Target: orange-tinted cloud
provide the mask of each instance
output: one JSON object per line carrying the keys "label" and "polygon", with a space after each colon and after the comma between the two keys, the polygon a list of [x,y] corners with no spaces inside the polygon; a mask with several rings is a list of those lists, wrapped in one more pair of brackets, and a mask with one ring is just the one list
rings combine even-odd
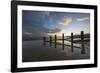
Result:
{"label": "orange-tinted cloud", "polygon": [[66,16],[57,23],[63,25],[68,25],[72,22],[72,18],[68,16]]}

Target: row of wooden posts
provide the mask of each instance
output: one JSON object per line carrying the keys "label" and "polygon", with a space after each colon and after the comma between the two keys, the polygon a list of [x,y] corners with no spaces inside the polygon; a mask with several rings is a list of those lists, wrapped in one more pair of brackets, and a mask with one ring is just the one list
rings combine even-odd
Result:
{"label": "row of wooden posts", "polygon": [[[49,40],[46,39],[46,37],[43,37],[43,43],[45,46],[48,41],[49,44],[51,48],[52,44],[54,44],[55,49],[57,46],[57,40],[60,40],[58,39],[57,39],[57,35],[54,35],[54,42],[52,36],[49,37]],[[84,41],[84,33],[85,32],[81,31],[80,38],[81,38],[80,42],[81,46],[81,53],[84,54],[85,54]],[[74,50],[74,44],[73,46],[74,42],[73,43],[74,39],[74,36],[72,32],[70,38],[71,45],[70,45],[72,53]],[[63,51],[65,46],[64,41],[68,41],[64,38],[64,33],[62,35],[62,40],[61,38],[62,42],[61,46],[62,44],[62,50],[63,48]]]}

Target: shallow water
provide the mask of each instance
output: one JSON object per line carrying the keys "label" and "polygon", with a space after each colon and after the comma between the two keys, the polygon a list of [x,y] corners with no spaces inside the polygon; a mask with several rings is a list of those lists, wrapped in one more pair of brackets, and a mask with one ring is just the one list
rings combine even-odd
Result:
{"label": "shallow water", "polygon": [[[23,44],[22,48],[23,46],[22,50],[23,62],[27,62],[38,61],[47,61],[62,60],[69,60],[84,59],[89,59],[90,55],[90,49],[87,49],[86,47],[86,54],[82,55],[84,54],[81,54],[81,49],[77,48],[74,48],[74,52],[72,52],[70,47],[66,46],[65,46],[64,50],[63,50],[61,45],[57,45],[57,48],[53,47],[55,46],[53,45],[50,47],[48,42],[44,47],[43,42],[44,41],[40,40],[35,41],[37,40],[34,41],[24,41]],[[70,44],[70,42],[66,42],[66,44]],[[62,43],[61,40],[60,42]]]}
{"label": "shallow water", "polygon": [[[68,41],[64,41],[64,44],[69,45],[71,45],[71,42]],[[79,44],[74,43],[73,45],[79,47],[82,45],[78,43]],[[56,41],[61,44],[62,44],[62,41]]]}

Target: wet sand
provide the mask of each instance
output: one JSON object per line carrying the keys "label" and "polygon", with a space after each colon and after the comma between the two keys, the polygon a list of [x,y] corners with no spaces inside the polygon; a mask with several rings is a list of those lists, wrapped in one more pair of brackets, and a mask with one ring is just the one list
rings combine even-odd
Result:
{"label": "wet sand", "polygon": [[48,61],[63,60],[76,60],[85,59],[89,59],[90,57],[90,48],[85,48],[86,52],[86,54],[81,54],[81,49],[79,48],[74,48],[74,52],[72,52],[70,47],[65,46],[65,49],[63,50],[61,45],[57,45],[57,48],[54,48],[54,44],[51,48],[48,43],[47,45],[46,43],[46,46],[44,46],[42,40],[36,40],[34,41],[24,41],[22,47],[23,47],[22,50],[22,60],[23,62],[27,62],[42,61]]}

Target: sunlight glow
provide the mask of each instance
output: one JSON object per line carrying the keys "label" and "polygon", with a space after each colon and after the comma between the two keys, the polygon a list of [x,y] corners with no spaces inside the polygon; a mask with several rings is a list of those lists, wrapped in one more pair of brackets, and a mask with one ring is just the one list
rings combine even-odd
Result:
{"label": "sunlight glow", "polygon": [[63,29],[59,32],[53,33],[47,33],[47,35],[53,35],[51,36],[57,35],[58,36],[62,36],[63,32],[65,36],[68,36],[68,33],[64,30]]}

